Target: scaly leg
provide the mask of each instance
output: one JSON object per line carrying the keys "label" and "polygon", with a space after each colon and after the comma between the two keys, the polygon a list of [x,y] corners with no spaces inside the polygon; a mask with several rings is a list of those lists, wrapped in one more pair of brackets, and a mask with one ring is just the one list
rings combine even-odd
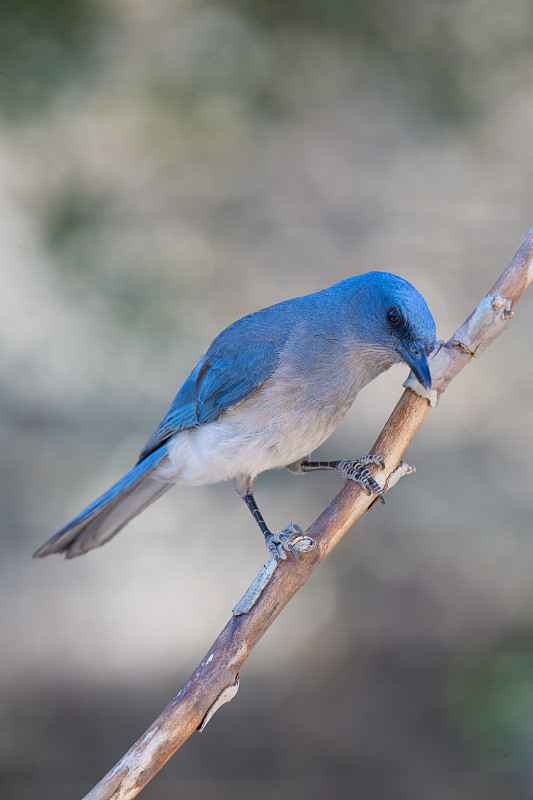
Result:
{"label": "scaly leg", "polygon": [[378,455],[369,455],[364,457],[351,460],[329,461],[325,462],[319,461],[316,462],[304,461],[299,464],[299,472],[304,473],[322,470],[338,470],[341,475],[346,479],[352,480],[361,486],[369,496],[374,491],[379,497],[380,501],[384,504],[384,493],[381,486],[375,479],[367,468],[370,465],[375,465],[383,469],[386,467],[383,461]]}
{"label": "scaly leg", "polygon": [[264,536],[266,546],[271,554],[279,564],[287,558],[287,554],[291,551],[298,560],[298,553],[291,540],[294,534],[304,535],[302,529],[297,525],[293,523],[289,524],[285,529],[274,534],[269,529],[255,501],[253,494],[247,493],[242,497]]}

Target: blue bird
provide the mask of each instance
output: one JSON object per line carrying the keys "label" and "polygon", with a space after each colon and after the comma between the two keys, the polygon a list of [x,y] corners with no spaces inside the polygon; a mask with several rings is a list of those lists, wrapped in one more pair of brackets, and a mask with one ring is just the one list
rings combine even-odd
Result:
{"label": "blue bird", "polygon": [[273,305],[238,320],[217,336],[179,391],[162,422],[143,449],[134,468],[37,550],[34,557],[63,552],[70,559],[105,543],[150,504],[175,484],[201,485],[228,480],[250,510],[263,533],[268,550],[278,562],[294,549],[290,539],[300,528],[294,524],[272,534],[259,511],[253,495],[256,476],[266,470],[285,467],[297,474],[323,469],[336,469],[346,478],[356,481],[369,493],[376,492],[383,502],[382,490],[367,466],[385,466],[377,454],[354,460],[311,462],[310,455],[333,431],[364,386],[395,363],[405,362],[425,389],[430,389],[431,378],[427,357],[436,340],[435,323],[424,299],[410,283],[393,274],[376,271],[346,279],[319,292]]}

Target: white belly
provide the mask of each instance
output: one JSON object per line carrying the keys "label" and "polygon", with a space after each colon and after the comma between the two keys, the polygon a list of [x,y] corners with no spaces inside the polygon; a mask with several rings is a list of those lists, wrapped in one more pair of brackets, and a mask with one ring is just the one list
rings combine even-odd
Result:
{"label": "white belly", "polygon": [[252,483],[257,474],[269,469],[282,467],[305,458],[328,437],[351,405],[353,397],[348,397],[339,405],[338,400],[333,404],[310,405],[308,395],[302,391],[300,397],[292,391],[289,399],[278,389],[274,392],[267,384],[260,390],[215,421],[177,434],[169,445],[168,458],[161,465],[157,475],[165,480],[192,485],[247,479]]}

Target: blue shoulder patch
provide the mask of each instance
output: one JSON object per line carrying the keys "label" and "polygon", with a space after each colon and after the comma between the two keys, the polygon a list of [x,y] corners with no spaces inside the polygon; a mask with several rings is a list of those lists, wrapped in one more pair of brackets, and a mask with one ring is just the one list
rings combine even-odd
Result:
{"label": "blue shoulder patch", "polygon": [[198,424],[207,423],[214,420],[224,411],[234,406],[252,394],[273,372],[278,362],[279,352],[278,346],[271,342],[261,342],[241,349],[212,361],[206,358],[197,380],[197,414]]}

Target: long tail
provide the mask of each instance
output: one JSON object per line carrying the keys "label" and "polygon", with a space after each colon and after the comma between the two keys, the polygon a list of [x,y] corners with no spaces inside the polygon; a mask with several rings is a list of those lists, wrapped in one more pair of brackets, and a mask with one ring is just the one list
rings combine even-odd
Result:
{"label": "long tail", "polygon": [[65,553],[65,558],[72,558],[104,544],[123,528],[130,520],[169,489],[174,484],[165,482],[157,478],[155,472],[157,467],[166,454],[165,444],[140,462],[112,487],[91,504],[68,524],[41,546],[34,554],[34,558],[42,557],[53,553]]}

